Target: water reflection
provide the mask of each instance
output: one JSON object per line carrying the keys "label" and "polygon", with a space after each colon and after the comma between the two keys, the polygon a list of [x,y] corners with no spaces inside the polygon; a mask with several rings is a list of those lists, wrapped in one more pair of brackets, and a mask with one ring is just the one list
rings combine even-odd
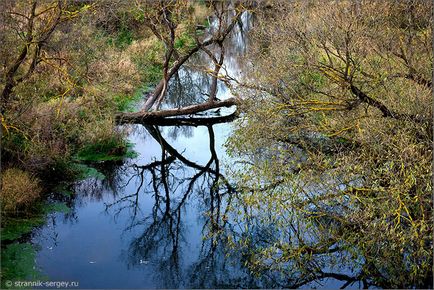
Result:
{"label": "water reflection", "polygon": [[[217,265],[214,256],[220,244],[218,240],[223,238],[217,233],[226,227],[227,220],[225,216],[229,200],[222,201],[225,196],[233,194],[235,191],[221,171],[215,145],[215,134],[212,126],[207,126],[209,141],[209,160],[203,165],[188,159],[175,149],[163,136],[158,127],[147,125],[146,129],[162,148],[160,158],[145,165],[131,164],[132,173],[127,181],[127,185],[134,180],[137,189],[132,193],[116,197],[113,202],[106,204],[106,211],[115,217],[121,215],[123,211],[128,212],[124,215],[129,217],[128,225],[123,232],[129,232],[136,228],[141,233],[131,240],[125,255],[128,267],[136,267],[149,264],[157,268],[155,280],[165,281],[162,287],[173,288],[179,287],[188,282],[198,286],[210,281],[204,277],[220,266],[222,272],[225,267]],[[187,203],[193,203],[203,215],[200,218],[201,236],[205,237],[201,243],[198,260],[190,267],[197,268],[205,267],[201,271],[185,269],[182,251],[188,251],[189,227],[185,224],[188,207]],[[152,206],[150,210],[142,209],[141,195],[152,196]],[[226,275],[215,273],[215,280],[222,279],[219,283],[223,283]],[[185,278],[193,274],[190,279]]]}
{"label": "water reflection", "polygon": [[[236,260],[225,257],[226,251],[222,241],[225,237],[221,234],[227,223],[226,212],[232,195],[235,191],[221,171],[216,149],[215,134],[212,126],[206,126],[209,140],[208,161],[200,163],[190,160],[172,146],[162,134],[158,127],[149,126],[145,129],[161,147],[160,157],[144,165],[133,164],[129,166],[128,176],[118,188],[128,188],[128,183],[133,183],[133,192],[113,196],[113,201],[105,204],[105,211],[115,219],[127,221],[122,234],[130,239],[121,259],[125,260],[129,269],[148,267],[152,265],[153,281],[161,281],[160,287],[168,288],[189,287],[211,287],[236,285],[245,280],[239,277],[248,274],[241,269]],[[195,213],[199,212],[196,229],[196,241],[192,240],[191,225],[187,224]],[[227,279],[235,275],[238,283]],[[100,189],[93,198],[100,199]],[[98,184],[104,189],[104,182],[94,182]],[[192,243],[197,243],[196,249],[191,249]],[[150,201],[152,205],[150,209],[146,208]],[[132,232],[137,234],[131,239]],[[149,196],[153,199],[145,199]]]}
{"label": "water reflection", "polygon": [[[33,243],[39,245],[38,265],[51,280],[79,281],[82,288],[198,288],[248,287],[254,288],[266,285],[259,279],[250,274],[244,265],[246,255],[227,247],[228,234],[233,230],[228,213],[235,191],[226,177],[219,158],[224,157],[223,143],[231,129],[229,124],[208,125],[199,127],[176,127],[134,126],[129,138],[141,156],[122,164],[96,164],[97,169],[106,175],[105,179],[90,178],[75,185],[75,195],[70,198],[69,204],[73,211],[68,215],[58,214],[52,215],[51,220],[33,239]],[[215,79],[203,71],[213,66],[207,53],[198,53],[170,82],[165,107],[179,107],[208,100],[210,87]],[[226,52],[224,65],[225,71],[233,76],[239,72],[237,60],[244,47],[246,27],[242,22],[225,42]],[[230,97],[230,91],[218,80],[216,98],[223,99]],[[206,115],[226,115],[231,109],[222,108],[221,112],[213,109]],[[210,51],[217,53],[219,47],[213,47]]]}
{"label": "water reflection", "polygon": [[170,82],[167,93],[168,97],[166,107],[173,108],[178,108],[186,106],[205,102],[207,99],[207,94],[204,88],[209,88],[211,80],[209,75],[198,72],[192,69],[182,67],[177,73],[176,73]]}

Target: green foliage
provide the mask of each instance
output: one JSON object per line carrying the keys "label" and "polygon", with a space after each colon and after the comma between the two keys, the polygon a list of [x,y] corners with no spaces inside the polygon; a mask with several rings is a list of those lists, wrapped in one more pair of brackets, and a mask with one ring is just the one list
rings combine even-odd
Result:
{"label": "green foliage", "polygon": [[72,163],[71,166],[75,173],[76,179],[81,180],[83,180],[89,178],[94,178],[102,180],[106,178],[105,177],[104,174],[103,174],[96,169],[87,165],[78,163]]}
{"label": "green foliage", "polygon": [[64,196],[72,196],[74,193],[74,191],[70,189],[70,185],[67,184],[69,183],[59,183],[53,190],[53,191],[60,194]]}
{"label": "green foliage", "polygon": [[122,160],[126,158],[132,158],[137,156],[135,152],[131,150],[133,145],[129,143],[126,143],[115,138],[111,138],[113,139],[104,140],[98,143],[90,144],[83,147],[76,155],[76,159],[80,161],[89,161],[93,162],[104,161],[115,161]]}
{"label": "green foliage", "polygon": [[28,152],[32,145],[30,140],[26,136],[24,132],[20,131],[16,132],[16,131],[9,130],[9,134],[2,134],[2,154],[7,158],[8,155],[13,156],[18,158],[24,156]]}
{"label": "green foliage", "polygon": [[146,65],[143,72],[142,72],[144,77],[142,77],[146,80],[145,83],[149,85],[153,85],[157,83],[162,77],[163,66],[160,64],[149,64],[151,65]]}
{"label": "green foliage", "polygon": [[55,203],[47,203],[42,206],[42,208],[41,212],[45,214],[51,213],[54,212],[65,213],[63,214],[69,213],[71,209],[63,202],[57,202]]}
{"label": "green foliage", "polygon": [[305,71],[299,76],[300,80],[299,78],[300,83],[306,86],[312,86],[318,89],[319,89],[324,85],[326,84],[326,80],[323,74],[320,73],[312,70],[307,70],[309,71]]}
{"label": "green foliage", "polygon": [[133,97],[135,96],[127,95],[117,95],[114,97],[114,101],[116,105],[118,111],[124,112],[128,111],[132,111],[134,108],[134,101],[138,100]]}
{"label": "green foliage", "polygon": [[27,213],[27,216],[21,217],[9,217],[5,216],[2,221],[1,236],[1,241],[12,241],[16,240],[29,233],[32,232],[35,227],[40,226],[44,224],[46,219],[46,215],[55,212],[67,213],[71,210],[65,203],[61,202],[37,202],[33,207],[32,212]]}
{"label": "green foliage", "polygon": [[48,176],[49,178],[52,174],[55,181],[56,181],[60,180],[59,179],[55,177],[58,175],[62,175],[66,178],[62,178],[62,181],[71,181],[75,179],[76,175],[77,175],[76,170],[74,170],[73,164],[71,160],[64,158],[66,159],[57,159],[56,161],[51,168],[50,173],[46,173],[46,175],[50,175]]}
{"label": "green foliage", "polygon": [[2,289],[11,288],[4,284],[6,281],[23,280],[33,280],[37,279],[41,277],[40,271],[36,269],[35,261],[36,255],[36,251],[32,244],[26,243],[21,244],[15,243],[7,246],[2,252],[1,260],[2,268],[2,280],[1,285]]}
{"label": "green foliage", "polygon": [[114,37],[109,37],[107,41],[108,45],[113,45],[119,49],[123,49],[132,43],[133,39],[134,40],[132,31],[125,27],[118,31]]}
{"label": "green foliage", "polygon": [[65,195],[70,195],[73,193],[68,189],[67,189],[66,185],[78,180],[82,180],[91,177],[100,179],[104,179],[104,175],[103,175],[94,168],[87,165],[76,162],[70,159],[63,159],[61,160],[57,160],[55,164],[48,170],[43,172],[44,176],[50,179],[50,184],[56,187],[53,189],[57,192],[67,194]]}
{"label": "green foliage", "polygon": [[195,46],[195,41],[193,37],[187,32],[183,32],[175,41],[174,46],[176,49],[187,49]]}
{"label": "green foliage", "polygon": [[140,87],[142,88],[137,89],[135,93],[132,95],[117,95],[114,97],[114,101],[116,105],[118,111],[127,112],[132,112],[136,110],[137,101],[138,102],[142,99],[143,95],[151,89],[148,87]]}
{"label": "green foliage", "polygon": [[138,68],[139,72],[140,72],[142,81],[145,87],[153,86],[159,81],[161,80],[163,72],[163,61],[164,57],[163,54],[164,48],[162,42],[155,39],[150,39],[146,50],[142,52],[136,53],[132,55],[132,59]]}
{"label": "green foliage", "polygon": [[26,234],[30,233],[34,228],[34,227],[42,225],[45,221],[45,217],[39,215],[35,217],[23,218],[9,218],[4,221],[2,225],[1,234],[1,241],[10,240],[15,240]]}

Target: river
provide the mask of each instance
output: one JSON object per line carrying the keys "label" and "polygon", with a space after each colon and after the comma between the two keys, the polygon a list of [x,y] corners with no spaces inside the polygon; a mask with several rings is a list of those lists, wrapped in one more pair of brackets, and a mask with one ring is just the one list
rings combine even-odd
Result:
{"label": "river", "polygon": [[[80,288],[188,288],[257,287],[264,286],[242,266],[236,255],[225,256],[229,251],[219,237],[213,236],[217,228],[221,227],[228,196],[233,189],[225,175],[226,154],[224,144],[231,131],[231,124],[217,124],[213,126],[183,127],[162,127],[135,125],[127,125],[128,141],[133,143],[138,156],[119,165],[98,164],[97,168],[105,174],[106,179],[89,178],[74,185],[74,196],[68,201],[71,211],[67,213],[54,213],[49,216],[46,224],[35,232],[31,242],[39,248],[36,259],[37,268],[51,281],[78,281]],[[170,83],[166,107],[181,106],[200,101],[210,82],[210,77],[196,68],[208,61],[205,54],[197,54]],[[240,75],[237,59],[246,49],[246,36],[250,23],[250,15],[244,14],[243,27],[237,26],[228,41],[224,65],[231,76]],[[222,99],[232,96],[223,83],[219,83],[217,98]],[[212,115],[230,114],[234,108],[213,110]]]}
{"label": "river", "polygon": [[[226,124],[192,127],[126,125],[121,129],[128,130],[128,141],[133,143],[138,156],[117,164],[103,163],[94,165],[105,175],[104,179],[90,178],[76,183],[73,187],[74,194],[66,200],[71,210],[66,213],[53,213],[49,215],[45,224],[34,231],[30,242],[37,247],[36,266],[47,280],[55,281],[79,282],[79,288],[264,288],[281,287],[272,279],[252,274],[245,265],[245,254],[227,245],[224,230],[233,230],[230,218],[226,214],[231,198],[236,192],[226,168],[233,165],[225,150],[225,141],[232,131],[232,124]],[[212,79],[197,67],[211,65],[205,53],[197,53],[169,83],[168,98],[163,106],[174,107],[196,103],[208,98],[204,95]],[[231,76],[238,77],[243,73],[238,61],[248,47],[247,33],[253,18],[247,13],[242,16],[242,26],[237,26],[225,44],[226,49],[224,67]],[[340,287],[344,282],[326,278],[320,285],[307,283],[306,287],[319,286],[330,288]],[[223,83],[219,83],[217,98],[224,99],[231,97],[231,93]],[[235,108],[224,108],[208,113],[213,116],[230,114]]]}

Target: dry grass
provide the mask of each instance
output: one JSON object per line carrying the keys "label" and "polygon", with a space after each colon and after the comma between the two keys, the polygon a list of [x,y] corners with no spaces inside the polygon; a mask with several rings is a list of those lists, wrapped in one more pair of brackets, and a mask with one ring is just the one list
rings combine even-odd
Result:
{"label": "dry grass", "polygon": [[11,168],[6,170],[2,173],[1,180],[1,191],[0,195],[2,211],[7,212],[15,212],[18,210],[28,208],[33,202],[39,198],[42,190],[39,183],[39,180],[28,173],[16,168]]}
{"label": "dry grass", "polygon": [[194,5],[193,3],[194,9],[194,18],[196,18],[196,21],[201,22],[203,22],[211,13],[210,14],[210,9],[207,7],[206,6],[195,3]]}
{"label": "dry grass", "polygon": [[89,70],[92,71],[92,81],[90,86],[95,86],[95,85],[104,87],[104,94],[107,95],[107,89],[116,94],[132,94],[137,86],[140,84],[140,75],[135,65],[131,60],[128,54],[120,53],[108,50],[104,58],[96,61],[90,65]]}

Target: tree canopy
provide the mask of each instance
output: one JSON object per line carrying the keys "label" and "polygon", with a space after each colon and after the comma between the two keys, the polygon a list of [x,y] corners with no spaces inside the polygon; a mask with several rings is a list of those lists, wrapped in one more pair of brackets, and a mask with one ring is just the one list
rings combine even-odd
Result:
{"label": "tree canopy", "polygon": [[334,271],[352,259],[357,261],[353,277],[347,277],[348,284],[362,280],[365,287],[372,285],[388,288],[401,287],[426,287],[432,283],[432,84],[432,3],[425,1],[308,1],[277,2],[258,12],[258,20],[252,36],[254,40],[249,57],[252,65],[243,84],[244,108],[245,114],[228,144],[233,155],[241,160],[243,167],[235,173],[243,194],[233,212],[245,214],[238,222],[248,225],[242,235],[234,234],[234,244],[245,246],[250,256],[252,269],[268,272],[278,269],[291,278],[283,286],[297,287],[316,279],[341,276],[323,270],[327,264]]}

